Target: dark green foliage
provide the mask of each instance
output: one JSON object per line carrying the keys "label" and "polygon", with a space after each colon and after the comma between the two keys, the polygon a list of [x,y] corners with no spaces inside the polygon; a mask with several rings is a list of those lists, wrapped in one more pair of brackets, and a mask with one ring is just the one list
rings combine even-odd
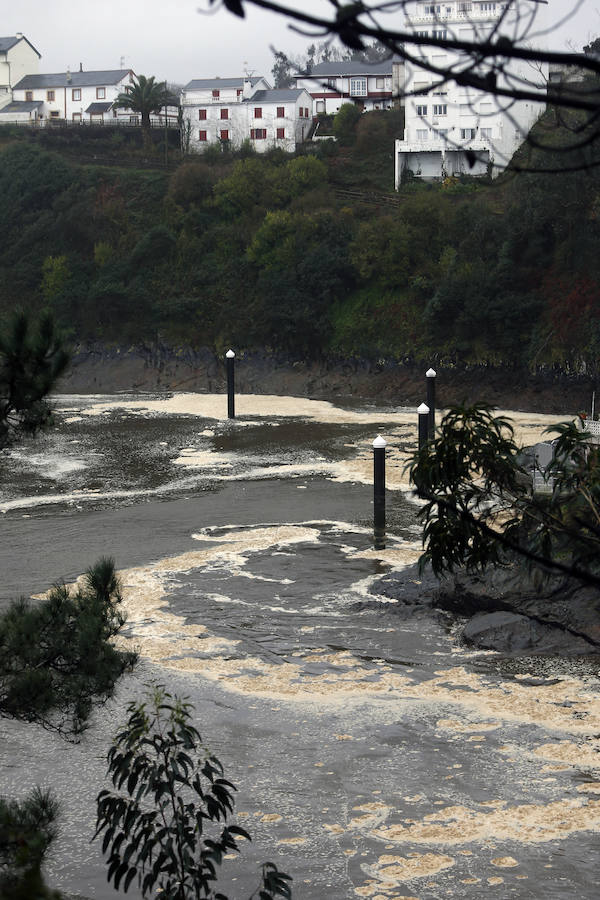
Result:
{"label": "dark green foliage", "polygon": [[46,312],[40,315],[36,323],[24,311],[12,315],[3,325],[0,335],[0,449],[22,435],[31,435],[49,423],[51,416],[51,408],[46,398],[68,365],[69,356],[55,327],[52,316]]}
{"label": "dark green foliage", "polygon": [[[0,152],[0,184],[11,201],[0,213],[3,241],[0,250],[0,311],[21,304],[34,311],[50,305],[59,325],[77,340],[186,342],[218,348],[232,342],[249,349],[296,351],[310,356],[367,354],[372,357],[538,368],[552,366],[593,375],[600,369],[600,168],[593,168],[595,148],[585,150],[591,166],[571,173],[571,154],[529,150],[532,161],[566,169],[563,174],[512,173],[489,185],[481,181],[406,184],[397,195],[392,191],[394,138],[403,133],[402,109],[361,113],[351,104],[347,105],[356,126],[354,147],[316,145],[314,152],[292,158],[280,151],[264,154],[221,152],[189,160],[173,173],[73,166],[22,139]],[[562,140],[565,128],[548,113],[537,127],[540,134]],[[274,216],[287,215],[278,241]],[[315,60],[328,51],[313,47]]]}
{"label": "dark green foliage", "polygon": [[356,139],[356,131],[357,125],[361,117],[361,111],[359,107],[353,103],[343,103],[334,118],[333,129],[334,134],[341,146],[347,146],[353,144]]}
{"label": "dark green foliage", "polygon": [[[151,691],[146,702],[128,706],[129,718],[124,729],[119,732],[108,754],[108,772],[115,791],[104,790],[98,795],[96,837],[102,836],[108,864],[108,880],[125,891],[136,878],[144,896],[153,896],[157,888],[166,900],[228,899],[214,888],[219,869],[226,853],[239,852],[238,839],[250,840],[249,834],[240,826],[224,824],[233,812],[235,786],[223,777],[223,768],[219,760],[204,748],[200,734],[193,724],[191,704],[166,692],[161,685]],[[263,866],[258,896],[263,900],[291,897],[290,878],[269,862]]]}
{"label": "dark green foliage", "polygon": [[170,178],[168,196],[176,203],[185,209],[193,205],[198,206],[202,205],[206,200],[210,198],[215,177],[210,166],[206,162],[193,160],[186,162],[177,169]]}
{"label": "dark green foliage", "polygon": [[0,715],[39,723],[66,736],[76,736],[84,729],[94,703],[110,697],[118,677],[137,660],[135,653],[119,651],[111,641],[125,623],[119,607],[121,600],[120,585],[111,559],[102,559],[87,572],[81,585],[72,590],[60,584],[51,589],[46,599],[34,604],[23,598],[14,602],[0,618]]}
{"label": "dark green foliage", "polygon": [[442,420],[435,438],[416,453],[409,471],[417,493],[426,502],[418,515],[424,524],[422,566],[429,562],[436,574],[464,567],[469,571],[478,571],[522,556],[538,574],[558,573],[597,587],[600,583],[600,450],[589,445],[586,435],[572,423],[549,429],[557,432],[553,459],[545,473],[551,491],[538,494],[532,492],[532,472],[524,467],[524,457],[515,443],[510,422],[494,415],[490,406],[478,404],[470,407],[452,406]]}
{"label": "dark green foliage", "polygon": [[0,894],[4,900],[37,900],[59,898],[59,894],[45,888],[41,872],[41,866],[48,849],[57,835],[56,820],[61,809],[52,792],[35,787],[23,801],[10,800],[0,795]]}

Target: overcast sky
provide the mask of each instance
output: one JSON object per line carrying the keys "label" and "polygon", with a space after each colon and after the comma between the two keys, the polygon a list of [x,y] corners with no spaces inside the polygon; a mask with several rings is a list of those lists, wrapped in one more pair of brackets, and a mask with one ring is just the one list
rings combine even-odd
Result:
{"label": "overcast sky", "polygon": [[[293,33],[283,17],[249,7],[246,20],[240,20],[222,8],[210,15],[199,14],[198,9],[208,8],[208,0],[77,0],[18,0],[4,6],[0,28],[3,37],[22,32],[41,54],[40,73],[64,72],[67,68],[104,69],[132,68],[138,74],[155,75],[158,79],[183,84],[196,77],[231,77],[242,73],[245,67],[269,78],[272,65],[271,45],[292,53],[300,53],[312,40]],[[582,0],[568,23],[552,34],[552,49],[568,49],[568,40],[577,51],[592,38],[600,35],[600,0]],[[576,7],[576,0],[549,0],[548,18],[552,26]],[[329,12],[328,0],[296,0],[298,9]],[[402,24],[402,16],[398,15],[397,26]],[[294,6],[294,0],[285,0],[289,6]],[[386,21],[395,22],[391,15]]]}

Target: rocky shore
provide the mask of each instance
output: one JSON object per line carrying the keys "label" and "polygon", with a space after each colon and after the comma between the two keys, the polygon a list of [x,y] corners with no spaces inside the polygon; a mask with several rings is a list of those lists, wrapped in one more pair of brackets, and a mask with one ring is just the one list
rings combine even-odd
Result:
{"label": "rocky shore", "polygon": [[[387,401],[395,406],[419,404],[425,399],[424,364],[366,360],[297,360],[281,355],[238,352],[236,363],[236,389],[242,393],[252,393],[303,396],[316,399],[365,400]],[[108,393],[133,390],[194,391],[212,393],[225,391],[225,359],[207,348],[193,349],[188,347],[172,348],[160,344],[114,347],[95,344],[75,348],[72,365],[60,388],[62,392],[89,393]],[[594,379],[551,371],[534,374],[508,367],[474,366],[460,369],[434,363],[437,373],[437,399],[440,406],[455,402],[485,401],[502,408],[553,414],[572,414],[589,409],[592,393],[597,388]]]}
{"label": "rocky shore", "polygon": [[430,570],[420,575],[416,566],[384,576],[374,585],[373,592],[398,601],[398,615],[410,617],[424,613],[450,614],[461,623],[461,639],[467,645],[482,649],[494,650],[510,655],[576,655],[600,653],[600,592],[560,578],[537,583],[525,573],[522,565],[517,563],[506,568],[491,569],[483,575],[469,575],[462,573],[437,579]]}

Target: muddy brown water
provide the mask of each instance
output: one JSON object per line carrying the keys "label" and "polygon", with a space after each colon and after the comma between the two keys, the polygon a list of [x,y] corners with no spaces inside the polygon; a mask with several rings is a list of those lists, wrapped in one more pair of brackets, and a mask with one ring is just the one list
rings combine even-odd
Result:
{"label": "muddy brown water", "polygon": [[[221,885],[232,898],[247,898],[256,884],[258,863],[272,859],[293,876],[296,898],[473,898],[489,892],[500,898],[597,898],[597,837],[600,826],[600,704],[596,662],[555,658],[507,660],[496,654],[467,652],[459,644],[457,622],[434,612],[405,616],[396,604],[374,593],[378,576],[416,560],[420,548],[415,505],[408,492],[403,462],[416,440],[413,410],[349,409],[292,398],[244,398],[236,422],[224,420],[223,397],[190,394],[58,398],[56,429],[0,458],[0,553],[2,572],[0,603],[19,593],[38,594],[58,579],[73,580],[102,553],[115,556],[123,580],[128,621],[123,639],[141,650],[139,669],[121,680],[115,698],[97,711],[81,744],[71,745],[36,727],[3,720],[1,792],[20,797],[35,783],[52,785],[63,801],[62,830],[46,869],[51,885],[102,900],[118,896],[106,883],[104,862],[92,836],[95,796],[104,785],[105,751],[129,701],[142,696],[145,682],[159,681],[194,701],[200,732],[239,788],[235,817],[254,837],[238,858],[224,861]],[[388,438],[388,539],[385,551],[372,550],[371,442],[380,431]],[[518,421],[524,442],[534,440],[550,419],[531,416]]]}

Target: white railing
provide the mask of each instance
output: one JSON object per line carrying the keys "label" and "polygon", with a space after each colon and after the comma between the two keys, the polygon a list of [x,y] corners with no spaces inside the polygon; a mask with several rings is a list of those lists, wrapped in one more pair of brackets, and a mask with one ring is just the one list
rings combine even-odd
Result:
{"label": "white railing", "polygon": [[583,421],[583,431],[587,433],[591,436],[595,443],[600,443],[600,421],[589,420],[587,419]]}

